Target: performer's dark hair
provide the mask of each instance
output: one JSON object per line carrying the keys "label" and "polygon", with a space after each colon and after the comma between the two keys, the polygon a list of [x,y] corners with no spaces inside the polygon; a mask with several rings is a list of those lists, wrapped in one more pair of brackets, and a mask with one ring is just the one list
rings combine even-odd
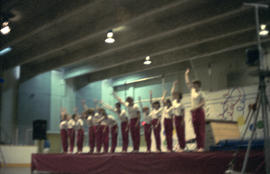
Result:
{"label": "performer's dark hair", "polygon": [[178,94],[178,98],[177,100],[179,103],[182,99],[182,93],[180,92],[178,92],[177,96]]}
{"label": "performer's dark hair", "polygon": [[133,100],[133,98],[129,96],[129,97],[126,98],[126,101],[131,100]]}
{"label": "performer's dark hair", "polygon": [[172,105],[171,101],[172,100],[168,99],[167,98],[166,103],[169,103],[169,107],[173,106]]}
{"label": "performer's dark hair", "polygon": [[182,93],[180,91],[178,95],[180,100],[182,99]]}
{"label": "performer's dark hair", "polygon": [[159,101],[155,101],[154,103],[153,101],[153,105],[158,105],[159,108],[160,106],[160,102]]}
{"label": "performer's dark hair", "polygon": [[202,85],[202,84],[200,80],[196,80],[192,81],[192,84],[197,84],[200,88]]}
{"label": "performer's dark hair", "polygon": [[107,115],[107,114],[106,110],[103,108],[98,108],[98,112],[103,111],[104,115],[108,116]]}
{"label": "performer's dark hair", "polygon": [[64,114],[62,120],[60,121],[66,120],[68,116],[67,114]]}
{"label": "performer's dark hair", "polygon": [[149,110],[149,107],[143,107],[142,111],[143,110],[144,113],[146,110]]}
{"label": "performer's dark hair", "polygon": [[76,115],[77,114],[73,114],[72,117],[72,119],[75,119]]}
{"label": "performer's dark hair", "polygon": [[85,113],[86,113],[87,116],[92,115],[96,114],[95,113],[95,110],[92,108],[88,108],[90,109],[87,109]]}
{"label": "performer's dark hair", "polygon": [[118,101],[115,105],[115,106],[120,107],[121,107],[121,103],[119,102]]}

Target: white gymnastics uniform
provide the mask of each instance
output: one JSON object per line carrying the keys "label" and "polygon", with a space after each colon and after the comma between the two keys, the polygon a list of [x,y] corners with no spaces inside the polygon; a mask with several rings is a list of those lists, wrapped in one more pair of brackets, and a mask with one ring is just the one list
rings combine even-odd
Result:
{"label": "white gymnastics uniform", "polygon": [[108,115],[107,118],[102,120],[100,124],[104,126],[107,126],[111,128],[112,127],[116,125],[117,125],[117,123],[114,117],[110,115]]}
{"label": "white gymnastics uniform", "polygon": [[196,91],[196,90],[195,88],[191,88],[191,107],[193,108],[197,108],[200,103],[200,101],[204,99],[205,98],[203,93],[199,90],[200,91]]}
{"label": "white gymnastics uniform", "polygon": [[150,114],[152,118],[152,120],[159,119],[162,117],[163,109],[163,107],[160,107],[158,110],[154,109],[152,109],[151,114]]}
{"label": "white gymnastics uniform", "polygon": [[96,126],[100,125],[101,122],[97,122],[100,121],[103,117],[103,116],[97,113],[93,116],[95,117],[92,117],[92,123],[95,127]]}
{"label": "white gymnastics uniform", "polygon": [[93,123],[93,118],[94,116],[89,115],[87,118],[86,123],[87,121],[87,125],[89,128],[95,125]]}
{"label": "white gymnastics uniform", "polygon": [[130,122],[129,122],[131,134],[131,136],[133,143],[133,150],[135,151],[139,151],[140,141],[140,114],[137,114],[141,112],[140,111],[139,106],[137,104],[133,104],[133,106],[128,106],[128,104],[126,101],[125,106],[127,109],[129,117]]}
{"label": "white gymnastics uniform", "polygon": [[169,109],[166,105],[163,110],[163,114],[165,119],[172,119],[174,115],[174,108],[172,105]]}
{"label": "white gymnastics uniform", "polygon": [[127,107],[129,119],[138,118],[138,117],[137,113],[140,112],[139,106],[137,104],[133,104],[133,106],[129,106],[129,105],[126,101],[125,105],[126,109]]}
{"label": "white gymnastics uniform", "polygon": [[71,119],[67,122],[68,128],[69,129],[73,129],[75,125],[75,121],[72,119]]}
{"label": "white gymnastics uniform", "polygon": [[143,112],[143,120],[144,120],[146,124],[151,124],[152,118],[151,112],[148,114],[147,114]]}
{"label": "white gymnastics uniform", "polygon": [[75,128],[76,130],[83,129],[83,127],[84,123],[82,119],[81,118],[79,119],[75,122]]}
{"label": "white gymnastics uniform", "polygon": [[67,122],[68,121],[64,120],[60,122],[59,126],[60,130],[65,129],[67,129],[68,125],[67,127]]}
{"label": "white gymnastics uniform", "polygon": [[184,116],[184,113],[183,112],[185,108],[183,104],[181,103],[183,102],[178,103],[177,100],[173,100],[172,106],[173,104],[173,110],[174,108],[173,112],[175,116]]}
{"label": "white gymnastics uniform", "polygon": [[117,109],[114,109],[113,112],[116,113],[121,122],[125,122],[129,120],[128,119],[126,111],[125,111],[123,108],[119,114],[117,111]]}

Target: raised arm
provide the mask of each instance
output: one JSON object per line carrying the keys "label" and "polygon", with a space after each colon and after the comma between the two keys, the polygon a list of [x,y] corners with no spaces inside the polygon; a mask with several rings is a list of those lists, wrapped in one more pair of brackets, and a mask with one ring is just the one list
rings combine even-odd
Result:
{"label": "raised arm", "polygon": [[66,109],[61,107],[60,111],[61,109],[61,114],[60,112],[61,116],[62,116],[66,114]]}
{"label": "raised arm", "polygon": [[67,112],[65,108],[61,108],[60,110],[61,110],[60,114],[61,120],[63,120],[65,115],[66,113],[67,115]]}
{"label": "raised arm", "polygon": [[115,99],[119,101],[122,105],[126,106],[125,102],[118,96],[117,95],[114,91],[112,94]]}
{"label": "raised arm", "polygon": [[152,99],[152,90],[150,90],[149,94],[150,104],[151,108],[152,106],[152,102],[153,104]]}
{"label": "raised arm", "polygon": [[88,109],[88,107],[85,100],[83,100],[81,101],[84,111],[87,111]]}
{"label": "raised arm", "polygon": [[193,86],[192,85],[189,78],[190,69],[188,68],[185,73],[185,80],[186,84],[189,89]]}
{"label": "raised arm", "polygon": [[96,120],[96,122],[100,123],[101,122],[105,119],[103,115],[100,119]]}
{"label": "raised arm", "polygon": [[176,93],[176,85],[178,84],[178,80],[175,80],[172,85],[171,92],[171,94],[172,96],[175,91]]}
{"label": "raised arm", "polygon": [[161,98],[161,102],[164,106],[165,102],[165,98],[167,93],[167,90],[164,90]]}
{"label": "raised arm", "polygon": [[102,101],[100,101],[100,104],[105,108],[113,112],[115,112],[114,108],[111,106],[107,104]]}

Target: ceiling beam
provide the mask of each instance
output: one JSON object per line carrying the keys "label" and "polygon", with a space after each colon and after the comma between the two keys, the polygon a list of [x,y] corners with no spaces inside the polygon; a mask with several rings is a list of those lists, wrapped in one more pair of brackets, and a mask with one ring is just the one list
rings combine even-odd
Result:
{"label": "ceiling beam", "polygon": [[[8,43],[8,45],[16,47],[16,54],[12,53],[1,58],[5,60],[6,69],[21,64],[27,63],[32,61],[50,57],[55,53],[59,55],[59,52],[68,52],[67,50],[71,49],[76,45],[86,42],[95,38],[98,36],[104,38],[107,31],[120,25],[137,20],[141,20],[145,17],[156,14],[168,8],[178,5],[180,5],[188,0],[177,1],[177,0],[170,1],[169,6],[167,1],[161,0],[153,2],[151,1],[144,1],[144,6],[140,8],[137,8],[143,1],[134,1],[128,5],[124,0],[112,1],[103,0],[101,1],[95,1],[84,6],[68,14],[54,20],[19,38],[14,41]],[[13,61],[9,61],[12,56]],[[105,11],[104,10],[105,5],[107,7]],[[22,42],[26,44],[18,44]],[[40,45],[42,41],[42,46]]]}
{"label": "ceiling beam", "polygon": [[[41,63],[35,64],[29,64],[25,66],[27,66],[31,69],[35,67],[38,67],[38,72],[37,73],[45,72],[49,70],[57,68],[63,66],[72,64],[75,62],[83,62],[86,60],[93,60],[102,58],[107,57],[113,57],[113,54],[121,54],[121,51],[123,51],[127,49],[135,49],[136,46],[142,44],[146,43],[147,45],[152,44],[157,40],[166,39],[166,37],[174,38],[180,36],[182,31],[183,32],[187,32],[192,29],[201,26],[205,25],[204,29],[205,28],[207,28],[209,24],[214,23],[225,18],[230,18],[231,14],[233,16],[237,14],[239,15],[241,12],[245,11],[245,9],[239,10],[238,8],[238,10],[227,12],[227,13],[216,16],[213,17],[209,19],[201,20],[197,21],[186,26],[181,26],[175,29],[168,31],[163,32],[156,35],[155,35],[135,41],[129,43],[122,46],[120,46],[116,48],[109,49],[106,51],[100,52],[92,56],[88,57],[81,57],[81,52],[85,52],[87,50],[81,50],[83,51],[77,53],[78,55],[71,54],[69,55],[62,55],[61,58],[55,58]],[[105,45],[103,42],[101,43]],[[241,20],[244,21],[246,20]],[[213,33],[208,33],[211,34]]]}
{"label": "ceiling beam", "polygon": [[[166,57],[168,58],[161,57],[153,60],[153,63],[149,66],[145,66],[143,65],[143,61],[133,62],[127,64],[114,67],[112,67],[109,69],[99,71],[89,74],[75,78],[75,80],[78,79],[82,78],[83,79],[87,79],[86,83],[90,83],[96,81],[105,79],[110,78],[141,72],[148,70],[153,70],[161,68],[163,68],[165,72],[170,69],[169,67],[174,65],[176,64],[193,61],[195,60],[207,58],[211,56],[219,56],[226,57],[226,54],[230,55],[230,53],[236,51],[241,53],[240,56],[245,56],[245,49],[256,45],[256,41],[251,41],[253,42],[250,42],[238,45],[233,45],[233,46],[213,51],[208,52],[208,50],[205,50],[205,53],[199,53],[186,57],[182,57],[178,59],[176,58]],[[270,39],[267,39],[262,42],[269,45]]]}
{"label": "ceiling beam", "polygon": [[[163,53],[172,51],[176,49],[183,49],[218,39],[227,37],[232,36],[236,36],[242,33],[247,33],[253,30],[255,36],[255,26],[252,24],[244,24],[248,21],[243,20],[242,16],[238,16],[235,20],[231,20],[224,23],[217,23],[210,25],[203,25],[196,27],[196,30],[187,30],[177,34],[178,36],[173,35],[168,38],[165,38],[159,42],[158,41],[148,42],[143,44],[136,47],[131,47],[121,52],[107,56],[102,56],[102,59],[99,59],[71,69],[67,69],[65,74],[65,78],[72,78],[76,76],[97,71],[101,68],[102,69],[110,68],[110,66],[118,65],[126,63],[133,61],[144,59],[146,55],[153,56],[158,55]],[[220,30],[220,26],[224,25],[228,26],[224,30]],[[83,69],[84,71],[79,74],[75,73]],[[133,52],[138,50],[142,50],[137,53]],[[179,37],[179,39],[173,39],[173,37]],[[165,44],[159,44],[161,43],[167,43]]]}
{"label": "ceiling beam", "polygon": [[[216,39],[208,42],[202,42],[189,48],[188,46],[186,47],[172,48],[172,50],[165,51],[151,57],[153,62],[150,66],[143,66],[143,59],[139,59],[132,61],[127,62],[105,69],[101,69],[98,71],[88,74],[83,75],[76,78],[77,79],[84,78],[88,77],[87,78],[91,80],[87,82],[90,82],[100,80],[107,78],[111,78],[117,76],[130,73],[138,72],[155,68],[165,67],[173,64],[180,63],[185,61],[198,59],[207,57],[215,55],[225,54],[225,53],[239,49],[247,48],[256,44],[254,37],[250,34],[245,33],[241,33],[237,35],[231,35],[227,37],[223,38]],[[23,75],[24,79],[28,79],[34,76],[31,70],[26,68]],[[269,42],[270,39],[263,40],[264,43]],[[254,32],[251,29],[250,33]]]}

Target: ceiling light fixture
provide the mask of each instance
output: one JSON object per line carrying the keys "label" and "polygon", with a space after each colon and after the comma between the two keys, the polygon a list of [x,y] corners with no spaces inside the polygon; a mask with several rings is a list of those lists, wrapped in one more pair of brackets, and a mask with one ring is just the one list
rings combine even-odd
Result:
{"label": "ceiling light fixture", "polygon": [[0,56],[4,55],[11,51],[13,49],[11,47],[7,47],[7,48],[0,50]]}
{"label": "ceiling light fixture", "polygon": [[9,33],[10,33],[11,29],[10,30],[9,23],[7,22],[3,22],[1,28],[1,30],[0,30],[3,35],[5,35]]}
{"label": "ceiling light fixture", "polygon": [[261,24],[260,27],[259,35],[262,36],[266,36],[270,33],[269,32],[266,28],[266,25],[265,24]]}
{"label": "ceiling light fixture", "polygon": [[107,36],[107,38],[105,40],[105,42],[111,44],[115,42],[115,39],[113,37],[113,33],[112,30],[108,31]]}
{"label": "ceiling light fixture", "polygon": [[152,63],[150,59],[150,56],[148,56],[145,58],[144,65],[150,65]]}

